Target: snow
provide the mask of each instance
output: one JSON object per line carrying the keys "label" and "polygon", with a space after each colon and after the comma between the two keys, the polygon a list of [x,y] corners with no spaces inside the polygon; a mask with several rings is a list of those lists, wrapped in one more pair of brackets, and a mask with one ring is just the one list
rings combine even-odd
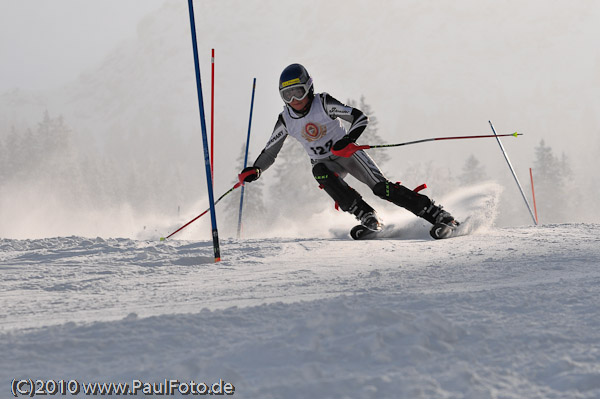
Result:
{"label": "snow", "polygon": [[[81,382],[159,382],[169,379],[232,383],[238,398],[576,398],[600,399],[599,224],[579,223],[514,227],[530,221],[494,142],[456,143],[395,153],[393,175],[412,187],[425,181],[442,194],[468,153],[476,153],[491,177],[510,180],[508,209],[494,226],[502,187],[495,183],[461,188],[456,196],[428,193],[464,222],[466,236],[433,242],[424,222],[378,200],[374,204],[388,226],[380,240],[352,241],[348,236],[353,218],[334,211],[288,213],[265,228],[264,237],[221,240],[222,263],[214,263],[207,217],[165,243],[157,239],[179,227],[179,207],[186,221],[207,207],[202,188],[202,160],[192,148],[199,148],[198,119],[186,3],[169,1],[137,25],[137,36],[122,42],[109,53],[93,45],[98,56],[79,77],[62,87],[56,79],[43,84],[48,90],[16,89],[0,94],[0,123],[6,133],[33,130],[46,110],[53,117],[63,114],[78,148],[49,168],[28,169],[39,160],[31,155],[4,171],[0,237],[0,397],[9,397],[11,379],[77,380]],[[196,8],[201,55],[217,48],[216,126],[224,145],[246,138],[247,112],[232,118],[232,110],[247,110],[252,78],[259,82],[252,149],[261,151],[282,103],[274,88],[282,67],[297,61],[309,66],[319,90],[329,91],[342,100],[364,97],[373,107],[383,137],[390,143],[435,136],[477,134],[491,117],[501,127],[527,134],[508,150],[525,175],[534,145],[542,140],[571,154],[578,154],[574,178],[580,200],[564,221],[600,221],[590,205],[597,203],[596,164],[598,140],[587,133],[598,129],[595,115],[597,71],[596,41],[598,6],[511,2],[494,6],[474,1],[438,7],[417,0],[390,7],[389,2],[365,2],[358,13],[344,2],[295,2],[295,12],[316,29],[305,29],[306,35],[289,29],[289,4],[277,0],[232,3],[213,0]],[[217,156],[216,181],[229,182],[238,174],[229,149]],[[33,57],[60,45],[83,60],[87,59],[46,31]],[[74,25],[46,17],[66,36],[78,31]],[[79,153],[89,166],[61,176],[59,168],[77,164]],[[49,58],[45,65],[64,70],[64,63]],[[367,56],[352,57],[362,43]],[[201,70],[208,71],[208,56],[204,56]],[[88,47],[91,38],[76,34]],[[116,21],[112,11],[104,26]],[[442,154],[444,170],[435,167]]]}
{"label": "snow", "polygon": [[600,292],[600,237],[597,224],[565,224],[534,227],[481,228],[470,235],[434,242],[415,225],[412,237],[397,237],[385,240],[353,241],[347,237],[231,239],[221,241],[222,262],[212,263],[212,241],[169,241],[70,237],[24,240],[0,239],[1,300],[0,329],[0,377],[5,395],[12,378],[77,379],[81,382],[143,381],[160,382],[166,378],[212,382],[223,380],[234,385],[237,398],[600,398],[600,312],[596,303]]}

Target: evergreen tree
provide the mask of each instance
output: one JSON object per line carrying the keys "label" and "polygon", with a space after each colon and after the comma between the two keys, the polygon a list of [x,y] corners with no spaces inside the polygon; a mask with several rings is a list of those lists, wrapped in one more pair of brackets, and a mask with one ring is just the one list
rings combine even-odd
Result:
{"label": "evergreen tree", "polygon": [[571,181],[573,177],[573,171],[570,165],[570,161],[566,154],[564,152],[561,154],[560,165],[560,169],[562,174],[565,181],[565,186],[569,186],[571,185]]}
{"label": "evergreen tree", "polygon": [[[360,109],[364,114],[368,116],[369,120],[367,127],[359,139],[360,144],[361,143],[372,145],[381,144],[385,144],[385,142],[378,133],[378,120],[370,105],[366,103],[364,95],[362,95],[357,107],[357,102],[351,99],[348,100],[347,105]],[[391,159],[388,153],[385,149],[371,149],[367,151],[373,158],[379,167],[383,169],[384,165],[388,163]]]}
{"label": "evergreen tree", "polygon": [[35,136],[30,144],[32,154],[35,154],[35,158],[45,164],[45,168],[54,170],[63,165],[72,163],[74,155],[74,151],[72,143],[72,131],[64,122],[63,117],[51,118],[46,110],[43,119],[39,124]]}
{"label": "evergreen tree", "polygon": [[533,171],[538,213],[540,222],[545,223],[555,223],[567,221],[569,199],[567,195],[566,186],[567,177],[571,170],[568,164],[566,157],[561,161],[554,155],[551,148],[545,144],[543,138],[538,147],[535,148],[535,158]]}
{"label": "evergreen tree", "polygon": [[324,191],[319,190],[318,185],[312,173],[312,167],[310,159],[301,144],[292,138],[288,137],[273,167],[275,176],[273,185],[270,190],[271,198],[269,209],[275,212],[277,217],[286,219],[305,218],[322,211],[328,205],[333,206],[333,202]]}
{"label": "evergreen tree", "polygon": [[5,148],[6,150],[4,159],[5,175],[7,180],[24,180],[30,173],[32,168],[33,160],[37,159],[38,154],[33,154],[30,152],[31,144],[33,141],[33,135],[30,129],[28,129],[24,132],[20,132],[13,126],[10,131],[5,140]]}
{"label": "evergreen tree", "polygon": [[0,190],[2,190],[2,186],[8,181],[9,175],[8,166],[9,164],[10,152],[5,143],[6,139],[5,137],[1,137],[0,144]]}
{"label": "evergreen tree", "polygon": [[462,169],[462,173],[458,178],[461,185],[467,185],[479,183],[487,179],[485,168],[474,155],[471,155],[466,161]]}
{"label": "evergreen tree", "polygon": [[438,198],[456,189],[456,184],[455,179],[450,169],[430,161],[425,163],[420,162],[411,164],[404,170],[402,184],[412,189],[419,185],[424,183],[428,186],[426,194],[433,199]]}
{"label": "evergreen tree", "polygon": [[12,179],[24,182],[46,180],[56,187],[63,182],[70,179],[70,172],[75,165],[75,153],[72,143],[71,130],[64,122],[63,117],[52,118],[46,110],[41,122],[39,122],[36,130],[27,129],[20,131],[12,127],[4,142],[3,160],[4,174],[7,180]]}
{"label": "evergreen tree", "polygon": [[[242,216],[242,236],[247,237],[258,236],[264,232],[268,217],[263,197],[264,187],[264,180],[260,179],[244,185],[244,194]],[[238,188],[237,190],[227,196],[223,201],[222,211],[216,214],[224,221],[220,225],[225,236],[236,236],[239,218],[240,201],[241,197],[242,189]],[[236,169],[241,171],[244,167],[245,149],[245,145],[242,145],[240,154],[236,160]],[[232,181],[231,186],[238,182]]]}
{"label": "evergreen tree", "polygon": [[[587,172],[584,178],[586,183],[584,185],[580,190],[583,194],[585,202],[584,206],[579,207],[578,211],[580,220],[591,223],[591,222],[600,223],[600,216],[595,212],[590,216],[588,209],[594,209],[600,201],[600,175],[597,170],[597,167],[592,166]],[[595,154],[600,154],[600,139],[597,139],[595,146]],[[596,136],[600,137],[600,134]]]}

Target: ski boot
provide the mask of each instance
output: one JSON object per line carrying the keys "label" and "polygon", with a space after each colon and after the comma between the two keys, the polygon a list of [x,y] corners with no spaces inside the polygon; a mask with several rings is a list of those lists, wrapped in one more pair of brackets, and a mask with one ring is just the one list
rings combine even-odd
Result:
{"label": "ski boot", "polygon": [[375,211],[373,211],[365,214],[360,217],[360,219],[361,225],[368,229],[372,231],[379,231],[381,230],[383,225],[379,218],[378,217]]}
{"label": "ski boot", "polygon": [[460,223],[456,221],[452,215],[449,212],[442,210],[441,206],[438,207],[439,211],[435,217],[435,222],[433,226],[430,231],[431,237],[435,239],[444,239],[452,237],[455,233]]}
{"label": "ski boot", "polygon": [[352,228],[350,234],[353,239],[357,240],[364,239],[377,233],[381,231],[383,227],[383,225],[381,221],[378,217],[375,211],[371,211],[363,214],[359,217],[357,216],[361,223],[361,224],[356,226]]}

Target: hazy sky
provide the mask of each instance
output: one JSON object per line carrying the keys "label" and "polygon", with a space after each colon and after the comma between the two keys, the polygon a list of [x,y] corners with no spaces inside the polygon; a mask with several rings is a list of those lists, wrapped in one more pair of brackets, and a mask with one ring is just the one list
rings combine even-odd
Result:
{"label": "hazy sky", "polygon": [[[571,159],[578,181],[596,185],[600,142],[599,90],[600,86],[600,1],[596,0],[453,0],[304,0],[194,0],[203,78],[208,78],[211,47],[217,51],[216,139],[215,181],[228,185],[238,172],[232,165],[246,137],[252,77],[258,80],[252,128],[251,163],[267,141],[283,104],[276,90],[280,71],[291,62],[305,63],[314,78],[316,91],[326,91],[343,101],[364,96],[377,119],[381,140],[394,143],[439,136],[490,134],[488,119],[493,121],[499,133],[523,132],[523,138],[503,140],[519,176],[526,182],[537,145],[543,140],[559,155],[563,152]],[[178,151],[165,131],[178,133],[184,138],[200,136],[186,0],[0,0],[0,122],[6,127],[34,127],[46,110],[55,115],[64,115],[70,127],[85,139],[96,137],[111,145],[111,155],[124,162],[136,150],[143,159],[152,147],[166,164],[187,154],[200,165],[199,146],[169,159],[166,150]],[[455,177],[468,157],[476,153],[491,178],[508,181],[511,189],[516,189],[497,144],[492,140],[456,140],[390,149],[389,179],[405,181],[412,162],[424,170],[428,162],[438,168],[448,168]],[[184,170],[200,170],[199,165],[188,161]],[[32,91],[6,93],[16,87]],[[151,173],[142,168],[135,173]]]}
{"label": "hazy sky", "polygon": [[74,79],[85,69],[97,65],[108,52],[125,38],[134,36],[138,22],[148,13],[160,7],[164,0],[106,0],[98,1],[76,0],[0,0],[0,80],[0,92],[16,87],[27,89],[46,89],[55,87]]}
{"label": "hazy sky", "polygon": [[[521,130],[539,134],[530,141],[536,144],[543,135],[553,146],[569,128],[570,138],[564,145],[573,152],[573,129],[582,133],[593,129],[599,74],[594,72],[600,64],[600,51],[596,43],[600,30],[597,23],[600,11],[597,0],[511,1],[485,3],[471,0],[451,2],[406,0],[371,2],[355,0],[350,8],[339,9],[340,2],[305,2],[302,7],[304,17],[290,25],[285,22],[293,1],[240,3],[224,0],[220,2],[196,1],[197,24],[208,29],[202,44],[217,47],[220,77],[238,78],[240,61],[244,59],[245,82],[256,76],[259,80],[258,101],[269,110],[257,109],[256,128],[266,135],[282,105],[274,88],[280,69],[290,62],[305,62],[315,79],[316,90],[328,91],[343,100],[364,95],[377,113],[381,128],[390,136],[398,130],[405,139],[421,138],[447,129],[449,133],[488,131],[487,119],[495,120],[500,130]],[[137,34],[140,21],[160,8],[166,0],[110,0],[96,1],[74,0],[0,0],[0,93],[15,87],[40,91],[57,88],[74,81],[83,72],[97,69],[114,48],[128,39],[143,41]],[[166,37],[171,21],[164,20],[165,25],[154,28]],[[226,104],[236,108],[247,107],[245,96],[242,104]],[[187,48],[182,61],[191,65]],[[172,0],[173,4],[185,5],[185,0]],[[201,48],[205,65],[207,48]],[[240,131],[246,122],[240,118]]]}

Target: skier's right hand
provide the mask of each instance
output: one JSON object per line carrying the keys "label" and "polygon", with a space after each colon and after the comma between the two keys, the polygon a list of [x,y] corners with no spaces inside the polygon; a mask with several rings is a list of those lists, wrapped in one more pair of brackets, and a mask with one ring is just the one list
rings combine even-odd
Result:
{"label": "skier's right hand", "polygon": [[244,168],[238,176],[240,182],[251,182],[257,180],[260,176],[261,172],[261,168],[250,166],[252,167],[248,167]]}
{"label": "skier's right hand", "polygon": [[351,144],[355,142],[349,135],[345,135],[333,145],[333,150],[338,151],[342,151]]}

